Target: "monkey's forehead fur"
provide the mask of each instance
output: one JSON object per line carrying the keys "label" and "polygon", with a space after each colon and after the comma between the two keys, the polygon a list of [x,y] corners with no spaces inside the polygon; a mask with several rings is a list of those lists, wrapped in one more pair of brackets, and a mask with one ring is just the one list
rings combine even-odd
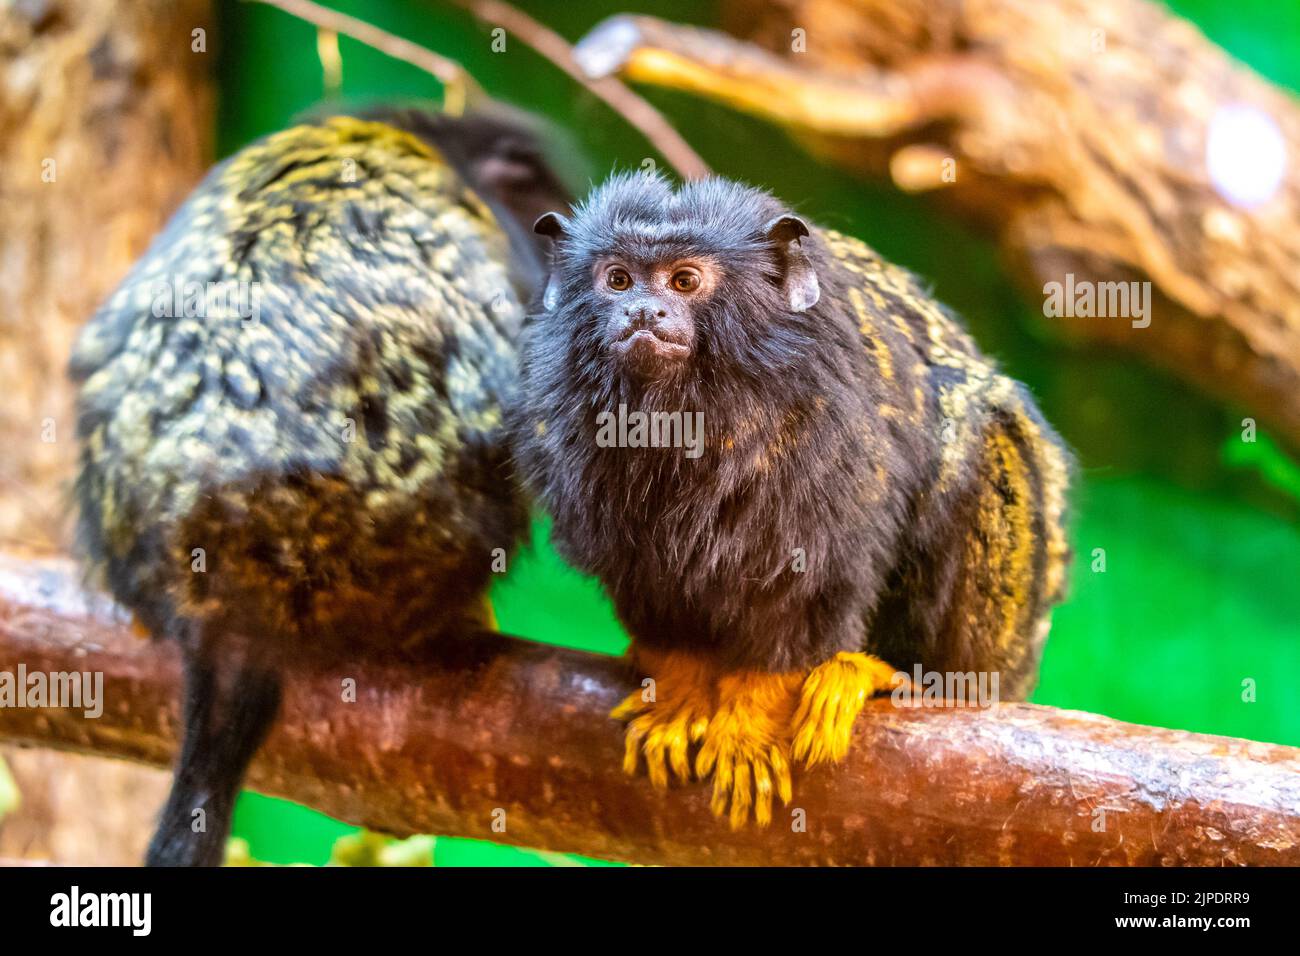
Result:
{"label": "monkey's forehead fur", "polygon": [[764,234],[765,226],[790,208],[765,191],[733,180],[711,178],[684,183],[676,188],[660,174],[637,172],[615,173],[576,208],[562,241],[567,254],[595,256],[618,253],[645,260],[658,260],[666,256],[715,255],[727,261],[771,247]]}

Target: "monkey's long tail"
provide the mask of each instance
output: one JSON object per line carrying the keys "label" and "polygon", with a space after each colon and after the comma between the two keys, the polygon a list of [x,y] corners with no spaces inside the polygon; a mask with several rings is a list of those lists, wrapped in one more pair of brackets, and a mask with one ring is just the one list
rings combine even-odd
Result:
{"label": "monkey's long tail", "polygon": [[236,652],[227,644],[225,654],[210,653],[203,649],[187,650],[185,665],[184,736],[171,790],[145,858],[147,866],[218,866],[222,862],[235,802],[246,768],[263,741],[278,712],[281,699],[281,681],[278,669]]}

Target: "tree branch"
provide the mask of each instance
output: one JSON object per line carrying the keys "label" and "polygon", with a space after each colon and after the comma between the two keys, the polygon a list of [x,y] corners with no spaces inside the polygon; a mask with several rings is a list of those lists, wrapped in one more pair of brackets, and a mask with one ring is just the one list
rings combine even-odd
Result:
{"label": "tree branch", "polygon": [[644,98],[613,77],[592,77],[575,62],[572,49],[564,38],[526,14],[501,0],[452,0],[469,11],[478,19],[503,27],[567,74],[608,105],[646,138],[684,179],[700,179],[710,174],[710,168],[675,128]]}
{"label": "tree branch", "polygon": [[[669,864],[1199,864],[1300,864],[1300,749],[1130,725],[1091,715],[1020,704],[984,710],[897,708],[887,699],[873,701],[857,728],[855,746],[844,765],[796,776],[794,809],[779,810],[771,829],[733,832],[709,814],[706,786],[679,786],[663,794],[621,772],[622,733],[606,713],[636,682],[622,661],[495,635],[479,635],[446,643],[437,659],[417,664],[297,661],[289,678],[282,717],[251,768],[250,787],[312,806],[343,820],[402,835],[421,832],[466,836],[635,862]],[[80,591],[72,563],[60,558],[29,559],[0,553],[0,671],[104,673],[103,716],[90,720],[78,709],[0,707],[0,736],[28,744],[97,753],[162,765],[171,761],[177,735],[178,660],[173,648],[136,637],[107,599]],[[356,702],[343,701],[342,680],[356,680]],[[791,826],[802,816],[806,833]]]}
{"label": "tree branch", "polygon": [[321,29],[348,36],[389,56],[407,63],[435,77],[444,86],[444,108],[453,115],[462,114],[469,99],[485,99],[485,94],[475,79],[458,63],[433,51],[381,29],[369,23],[307,0],[251,0],[277,8]]}

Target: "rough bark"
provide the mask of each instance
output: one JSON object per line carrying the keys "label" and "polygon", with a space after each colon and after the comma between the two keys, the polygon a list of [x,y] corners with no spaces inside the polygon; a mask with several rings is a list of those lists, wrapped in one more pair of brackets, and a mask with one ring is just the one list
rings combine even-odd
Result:
{"label": "rough bark", "polygon": [[[422,832],[467,836],[635,862],[669,864],[1038,864],[1043,865],[1300,864],[1300,749],[1130,725],[1091,715],[1022,704],[970,710],[896,707],[887,699],[873,701],[857,727],[855,746],[844,765],[797,775],[794,806],[779,813],[771,829],[734,832],[710,816],[705,786],[678,786],[663,794],[621,772],[622,732],[607,711],[636,684],[623,661],[485,633],[446,643],[436,658],[418,664],[299,661],[290,677],[283,714],[252,768],[249,781],[255,789],[303,802],[344,820],[401,835]],[[82,593],[69,563],[61,559],[26,560],[0,553],[0,670],[103,672],[105,711],[95,720],[75,710],[0,708],[0,736],[33,745],[114,755],[157,765],[169,762],[177,736],[178,661],[171,648],[140,639],[105,598]],[[345,701],[344,680],[356,680],[356,702]]]}
{"label": "rough bark", "polygon": [[[1089,282],[1150,281],[1154,290],[1149,327],[1135,329],[1126,317],[1048,319],[1064,335],[1125,348],[1238,406],[1300,450],[1300,102],[1232,60],[1188,23],[1145,0],[726,0],[723,21],[734,36],[624,16],[599,26],[576,47],[579,59],[595,75],[618,71],[633,80],[689,90],[778,122],[821,157],[911,191],[928,191],[999,238],[1036,311],[1044,305],[1044,286],[1071,274]],[[1230,106],[1246,106],[1276,128],[1288,156],[1282,181],[1272,198],[1249,209],[1228,201],[1211,179],[1206,151],[1212,123]]]}

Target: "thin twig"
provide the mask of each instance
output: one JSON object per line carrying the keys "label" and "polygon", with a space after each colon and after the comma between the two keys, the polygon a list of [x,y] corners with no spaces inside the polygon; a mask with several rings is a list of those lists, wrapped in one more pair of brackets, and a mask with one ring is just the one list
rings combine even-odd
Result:
{"label": "thin twig", "polygon": [[445,87],[444,106],[448,112],[455,114],[463,111],[464,104],[470,93],[481,94],[483,90],[470,74],[458,63],[417,44],[383,30],[366,22],[307,0],[250,0],[275,7],[318,27],[348,36],[391,57],[408,63],[438,79]]}
{"label": "thin twig", "polygon": [[647,101],[620,81],[612,77],[592,79],[575,62],[570,44],[560,35],[502,0],[451,0],[481,20],[499,25],[514,35],[606,103],[643,134],[673,168],[685,179],[700,179],[710,174],[711,169],[669,122]]}

